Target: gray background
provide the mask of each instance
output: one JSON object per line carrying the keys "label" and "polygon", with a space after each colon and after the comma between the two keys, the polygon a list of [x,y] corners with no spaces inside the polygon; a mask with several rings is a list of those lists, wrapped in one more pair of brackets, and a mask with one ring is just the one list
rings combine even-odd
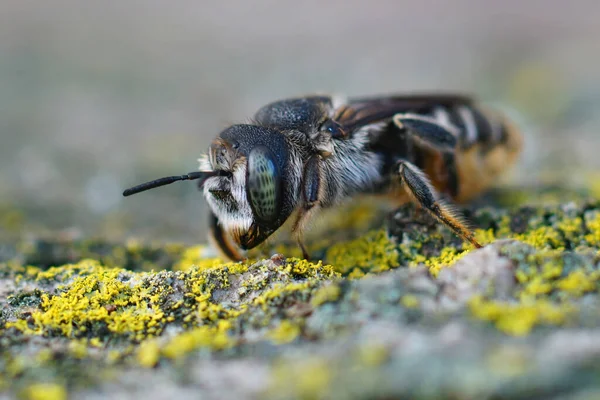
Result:
{"label": "gray background", "polygon": [[275,99],[318,91],[359,95],[398,92],[445,90],[467,91],[507,111],[522,124],[527,135],[527,150],[512,178],[513,182],[530,185],[551,180],[574,186],[589,183],[589,172],[599,171],[600,83],[600,1],[585,1],[346,1],[130,1],[124,0],[80,1],[68,0],[46,1],[2,0],[0,14],[0,234],[7,235],[58,231],[69,234],[106,235],[116,238],[134,234],[147,239],[196,241],[205,237],[203,200],[192,183],[183,183],[123,200],[121,189],[148,179],[195,170],[197,158],[214,136],[231,122],[244,122],[260,106]]}

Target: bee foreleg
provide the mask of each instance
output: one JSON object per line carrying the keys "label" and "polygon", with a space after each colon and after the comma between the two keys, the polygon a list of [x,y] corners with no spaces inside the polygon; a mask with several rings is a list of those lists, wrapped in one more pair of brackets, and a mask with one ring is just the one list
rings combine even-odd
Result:
{"label": "bee foreleg", "polygon": [[478,248],[482,247],[477,241],[471,231],[466,227],[464,223],[453,208],[440,200],[438,194],[422,171],[414,165],[406,161],[400,161],[398,164],[398,173],[401,181],[406,191],[414,201],[438,220],[450,228],[456,234],[464,240],[468,241]]}
{"label": "bee foreleg", "polygon": [[303,177],[302,186],[303,204],[299,210],[295,221],[292,230],[297,242],[303,253],[303,257],[307,259],[310,257],[306,247],[304,243],[303,236],[304,229],[307,223],[315,212],[320,208],[321,200],[323,195],[322,174],[322,165],[320,156],[314,154],[308,161],[305,167]]}
{"label": "bee foreleg", "polygon": [[220,224],[218,219],[214,213],[210,212],[209,219],[209,240],[223,256],[233,261],[242,261],[244,258],[235,244],[231,240]]}
{"label": "bee foreleg", "polygon": [[440,151],[449,152],[454,151],[457,145],[457,141],[458,133],[450,126],[441,124],[435,119],[413,114],[396,114],[393,118],[393,122],[400,130],[409,134],[418,142],[420,142],[427,146]]}

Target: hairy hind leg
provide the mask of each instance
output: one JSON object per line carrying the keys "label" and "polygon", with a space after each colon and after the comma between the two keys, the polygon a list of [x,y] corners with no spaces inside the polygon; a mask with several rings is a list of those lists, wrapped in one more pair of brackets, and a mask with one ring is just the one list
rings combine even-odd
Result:
{"label": "hairy hind leg", "polygon": [[407,161],[399,161],[397,172],[406,191],[415,202],[439,221],[450,228],[453,232],[464,240],[471,242],[477,249],[482,247],[475,238],[470,229],[468,229],[456,211],[450,206],[440,200],[438,194],[425,175],[418,167]]}

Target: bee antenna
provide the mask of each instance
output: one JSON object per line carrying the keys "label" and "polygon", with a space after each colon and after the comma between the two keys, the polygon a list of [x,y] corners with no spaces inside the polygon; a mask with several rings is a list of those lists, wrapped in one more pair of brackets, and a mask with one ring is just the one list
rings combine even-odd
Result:
{"label": "bee antenna", "polygon": [[224,174],[224,171],[195,171],[184,175],[165,177],[161,178],[151,181],[132,187],[128,189],[123,192],[123,196],[128,196],[158,187],[170,184],[177,181],[187,180],[206,179],[210,177]]}

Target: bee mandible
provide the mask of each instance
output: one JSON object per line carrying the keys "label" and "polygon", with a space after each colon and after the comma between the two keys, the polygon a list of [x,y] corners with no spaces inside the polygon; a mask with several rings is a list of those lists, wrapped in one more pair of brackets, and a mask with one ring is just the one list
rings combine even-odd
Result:
{"label": "bee mandible", "polygon": [[197,180],[209,206],[211,236],[221,253],[233,260],[243,260],[242,250],[249,250],[262,243],[292,217],[292,232],[305,257],[309,256],[303,241],[303,234],[309,220],[321,209],[330,208],[351,197],[361,195],[382,195],[399,205],[411,200],[463,239],[477,247],[481,246],[458,212],[450,204],[467,202],[490,186],[516,159],[522,147],[522,136],[512,123],[500,114],[483,108],[468,96],[449,94],[414,94],[342,99],[331,96],[307,96],[276,101],[258,109],[251,123],[233,125],[221,132],[200,159],[199,171],[154,180],[125,190],[125,196],[181,180]]}

